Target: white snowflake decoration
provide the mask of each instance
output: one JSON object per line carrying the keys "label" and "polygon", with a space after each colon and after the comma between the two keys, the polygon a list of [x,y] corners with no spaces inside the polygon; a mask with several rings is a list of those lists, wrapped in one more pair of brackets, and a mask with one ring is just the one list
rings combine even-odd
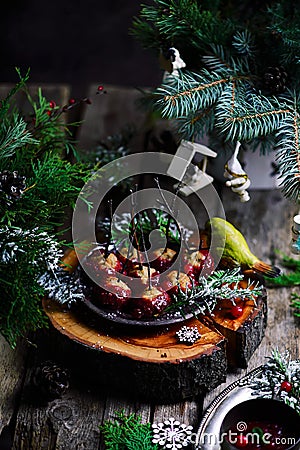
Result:
{"label": "white snowflake decoration", "polygon": [[200,339],[201,335],[198,330],[197,326],[190,327],[186,326],[183,326],[180,330],[176,332],[177,339],[178,339],[180,343],[183,343],[191,345],[195,343],[196,341]]}
{"label": "white snowflake decoration", "polygon": [[189,445],[191,441],[193,427],[181,423],[173,418],[169,418],[163,422],[156,424],[155,422],[152,426],[153,432],[153,437],[152,442],[161,446],[164,446],[164,448],[174,450],[181,449]]}

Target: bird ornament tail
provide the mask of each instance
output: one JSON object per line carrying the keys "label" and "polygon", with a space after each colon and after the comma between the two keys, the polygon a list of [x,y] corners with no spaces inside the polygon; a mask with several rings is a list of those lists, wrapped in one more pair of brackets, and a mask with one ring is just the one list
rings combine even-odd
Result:
{"label": "bird ornament tail", "polygon": [[254,262],[252,269],[256,272],[263,275],[267,276],[270,278],[274,278],[278,277],[281,273],[281,271],[278,267],[274,266],[273,266],[262,261],[258,260],[257,262]]}

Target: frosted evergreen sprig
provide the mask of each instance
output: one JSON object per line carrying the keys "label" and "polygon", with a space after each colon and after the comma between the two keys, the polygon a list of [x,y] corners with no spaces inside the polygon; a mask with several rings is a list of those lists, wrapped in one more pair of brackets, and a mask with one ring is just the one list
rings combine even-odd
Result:
{"label": "frosted evergreen sprig", "polygon": [[62,254],[59,244],[55,238],[49,234],[37,228],[26,230],[16,227],[3,226],[0,230],[0,277],[1,291],[0,314],[0,331],[8,341],[12,347],[16,346],[17,338],[24,335],[30,330],[34,330],[46,326],[46,318],[43,311],[41,301],[44,291],[38,281],[39,277],[45,272],[54,268],[58,267]]}
{"label": "frosted evergreen sprig", "polygon": [[230,299],[234,304],[234,298],[238,297],[244,300],[249,299],[254,299],[261,294],[263,287],[257,283],[251,281],[246,288],[239,288],[238,283],[245,278],[240,272],[240,268],[230,270],[216,270],[209,277],[200,276],[198,285],[186,290],[185,292],[181,290],[174,298],[174,302],[170,308],[174,308],[180,311],[184,312],[187,307],[192,310],[200,312],[202,314],[211,313],[214,309],[219,301],[223,299]]}
{"label": "frosted evergreen sprig", "polygon": [[20,228],[13,228],[5,226],[0,229],[0,264],[17,264],[21,256],[24,256],[26,263],[38,268],[45,267],[50,270],[56,268],[63,255],[60,245],[54,237],[43,231],[37,228],[30,230],[24,230]]}
{"label": "frosted evergreen sprig", "polygon": [[67,305],[69,307],[74,304],[85,299],[84,289],[79,278],[76,274],[67,272],[63,267],[56,267],[55,269],[46,271],[38,280],[39,285],[43,288],[48,298],[52,299],[63,305]]}
{"label": "frosted evergreen sprig", "polygon": [[1,250],[0,257],[0,264],[11,265],[22,264],[21,259],[26,261],[26,264],[35,268],[37,282],[44,290],[49,298],[54,299],[60,303],[70,305],[75,302],[85,298],[82,286],[78,276],[68,273],[61,265],[63,254],[61,246],[56,239],[44,232],[36,228],[32,230],[23,230],[19,228],[13,228],[5,227],[0,230],[0,246]]}
{"label": "frosted evergreen sprig", "polygon": [[[271,357],[268,357],[268,362],[263,367],[261,373],[252,379],[250,385],[260,396],[268,398],[277,398],[293,408],[300,414],[300,360],[291,360],[289,352],[287,351],[283,354],[280,353],[278,349],[272,351]],[[287,382],[291,384],[291,389],[289,393],[282,389],[282,383]]]}
{"label": "frosted evergreen sprig", "polygon": [[8,158],[14,155],[17,149],[22,147],[28,144],[37,144],[38,142],[32,135],[27,128],[27,125],[23,118],[17,114],[13,114],[12,120],[2,120],[0,127],[0,158]]}

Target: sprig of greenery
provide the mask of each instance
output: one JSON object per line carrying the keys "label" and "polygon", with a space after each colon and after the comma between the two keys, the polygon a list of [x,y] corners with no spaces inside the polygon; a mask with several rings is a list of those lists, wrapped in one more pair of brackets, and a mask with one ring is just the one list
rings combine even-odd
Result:
{"label": "sprig of greenery", "polygon": [[[273,353],[268,358],[268,362],[263,366],[262,373],[254,377],[251,383],[252,388],[259,393],[260,397],[277,398],[296,410],[300,415],[300,360],[291,360],[290,356],[288,351],[282,355],[277,348],[271,352]],[[281,384],[287,380],[292,386],[291,391],[287,393],[281,389]]]}
{"label": "sprig of greenery", "polygon": [[179,290],[178,294],[174,295],[173,302],[170,308],[175,309],[182,313],[184,315],[188,308],[196,313],[206,314],[210,313],[214,310],[218,302],[223,299],[230,299],[234,304],[234,298],[240,297],[242,300],[249,299],[254,299],[261,294],[263,287],[257,283],[253,282],[248,284],[246,288],[239,287],[239,282],[245,278],[240,272],[240,268],[237,268],[232,270],[217,270],[207,277],[201,276],[197,285],[185,291]]}
{"label": "sprig of greenery", "polygon": [[281,261],[282,265],[290,271],[281,275],[276,278],[271,279],[266,277],[267,285],[271,287],[284,287],[300,285],[300,261],[283,254]]}
{"label": "sprig of greenery", "polygon": [[0,153],[0,159],[5,158],[9,158],[13,156],[18,148],[20,148],[28,144],[33,144],[37,145],[38,141],[32,137],[32,135],[28,129],[27,130],[27,125],[23,118],[17,114],[13,114],[11,118],[4,118],[1,124],[1,128]]}
{"label": "sprig of greenery", "polygon": [[292,293],[291,296],[291,306],[294,310],[294,314],[296,317],[300,317],[300,298],[299,294],[295,293]]}
{"label": "sprig of greenery", "polygon": [[110,236],[111,241],[116,245],[131,236],[133,241],[133,233],[135,235],[134,239],[137,239],[142,249],[141,239],[143,234],[147,242],[149,233],[155,229],[160,231],[162,237],[164,236],[168,241],[179,245],[181,241],[181,232],[176,222],[166,211],[153,208],[153,209],[144,211],[137,216],[132,217],[131,213],[125,213],[120,216],[114,215],[114,226],[112,228],[111,219],[107,218],[98,222],[98,228],[104,232],[106,236]]}
{"label": "sprig of greenery", "polygon": [[34,330],[44,327],[47,323],[41,304],[41,298],[44,293],[43,289],[37,279],[45,272],[54,270],[59,265],[59,260],[62,256],[60,246],[54,236],[51,236],[37,228],[32,230],[25,230],[5,226],[0,229],[0,281],[1,291],[0,314],[0,331],[8,341],[12,347],[16,346],[17,338],[25,335],[28,330]]}
{"label": "sprig of greenery", "polygon": [[[0,285],[1,292],[0,313],[0,331],[8,341],[12,347],[16,346],[18,338],[25,335],[28,331],[38,329],[48,324],[41,303],[41,298],[47,292],[55,298],[59,295],[61,301],[77,298],[80,290],[77,282],[59,266],[62,255],[58,226],[64,223],[67,209],[73,206],[85,182],[91,174],[91,165],[78,162],[72,164],[64,158],[70,147],[68,125],[62,120],[61,112],[55,109],[49,116],[49,103],[39,89],[37,101],[31,97],[25,84],[28,77],[21,77],[19,70],[20,81],[1,102],[0,113],[0,172],[18,172],[19,179],[27,185],[8,203],[5,195],[1,195],[0,208]],[[16,108],[12,108],[13,97],[21,88],[25,90],[33,112],[28,117]],[[70,292],[72,285],[75,291]]]}
{"label": "sprig of greenery", "polygon": [[133,413],[126,415],[123,410],[115,413],[115,420],[106,420],[103,425],[99,427],[103,435],[105,445],[107,450],[157,450],[158,446],[152,443],[153,436],[150,423],[145,424],[141,422],[141,417]]}

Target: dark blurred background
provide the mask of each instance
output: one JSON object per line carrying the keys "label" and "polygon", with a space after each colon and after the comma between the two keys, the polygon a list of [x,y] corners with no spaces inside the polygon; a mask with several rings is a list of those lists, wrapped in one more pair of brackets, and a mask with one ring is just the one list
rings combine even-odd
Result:
{"label": "dark blurred background", "polygon": [[31,70],[30,81],[38,83],[65,83],[70,85],[74,95],[84,95],[88,85],[92,83],[121,85],[122,86],[156,86],[161,78],[160,70],[155,56],[148,51],[142,49],[141,45],[129,33],[133,17],[137,15],[140,9],[140,0],[77,0],[53,0],[49,1],[31,0],[11,0],[1,4],[0,28],[1,56],[0,82],[15,82],[17,78],[14,67],[20,67],[24,73],[29,66]]}

